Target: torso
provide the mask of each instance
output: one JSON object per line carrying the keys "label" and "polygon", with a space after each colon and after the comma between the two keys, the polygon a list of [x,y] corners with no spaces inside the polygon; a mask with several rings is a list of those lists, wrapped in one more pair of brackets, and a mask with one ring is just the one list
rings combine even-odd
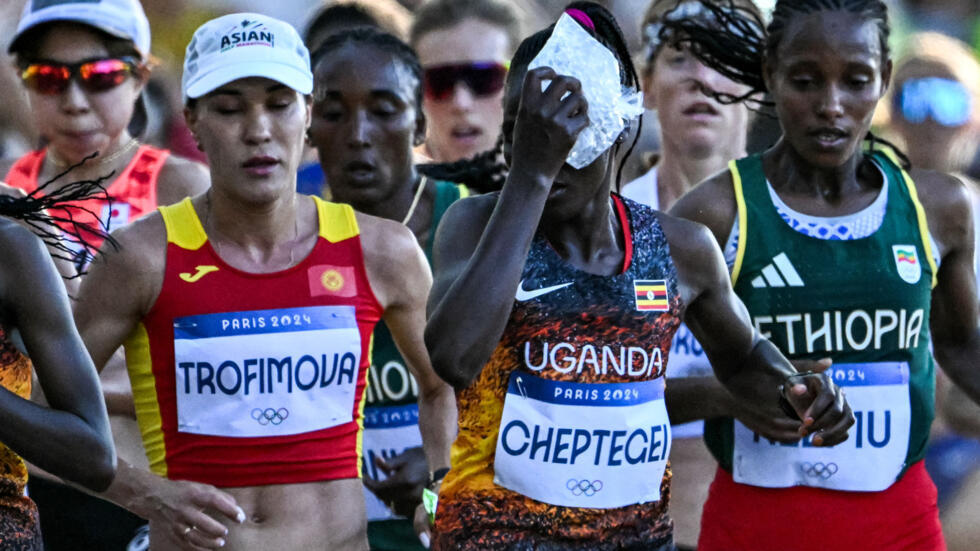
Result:
{"label": "torso", "polygon": [[739,245],[733,272],[734,288],[747,307],[755,327],[789,358],[817,359],[829,356],[835,361],[829,373],[845,389],[858,421],[847,442],[832,449],[811,447],[804,442],[792,447],[771,444],[730,419],[707,422],[706,440],[723,467],[732,472],[736,482],[767,487],[810,486],[835,490],[880,491],[889,487],[911,465],[922,458],[933,413],[934,373],[928,348],[930,300],[936,272],[924,210],[918,202],[914,184],[884,155],[875,155],[886,176],[888,206],[879,228],[865,238],[842,241],[802,235],[775,212],[758,156],[739,161],[737,173],[733,171],[738,206]]}
{"label": "torso", "polygon": [[[138,149],[130,162],[106,187],[107,198],[93,198],[73,203],[70,213],[77,222],[92,231],[84,234],[85,240],[97,248],[102,242],[99,230],[107,233],[150,212],[157,207],[157,185],[160,172],[170,155],[169,151],[144,144]],[[46,149],[31,152],[16,161],[6,175],[6,183],[30,194],[45,184],[40,180]],[[76,265],[84,268],[84,255],[80,255],[80,248],[76,243],[73,248],[78,252]],[[62,217],[69,213],[68,209],[55,209],[51,214]],[[72,229],[69,222],[61,222],[63,228]]]}
{"label": "torso", "polygon": [[[367,278],[356,219],[349,207],[318,202],[319,235],[310,255],[292,267],[273,273],[247,273],[226,263],[215,253],[190,200],[162,210],[168,240],[162,286],[153,306],[125,344],[137,411],[152,471],[165,477],[211,483],[232,493],[248,515],[250,522],[232,529],[227,541],[235,548],[363,548],[365,526],[358,453],[371,331],[382,313]],[[151,538],[160,543],[169,536],[151,528]],[[324,503],[344,504],[324,508]]]}
{"label": "torso", "polygon": [[[626,260],[623,273],[604,277],[579,271],[563,260],[539,233],[532,244],[512,312],[498,346],[474,383],[457,394],[459,434],[452,450],[452,469],[442,486],[436,523],[437,549],[509,549],[518,545],[543,549],[611,549],[629,546],[656,549],[670,540],[670,522],[666,514],[671,473],[665,464],[670,445],[670,430],[662,398],[670,341],[678,324],[681,307],[676,274],[657,216],[652,210],[627,200],[617,208],[625,232]],[[532,447],[535,431],[543,444]]]}

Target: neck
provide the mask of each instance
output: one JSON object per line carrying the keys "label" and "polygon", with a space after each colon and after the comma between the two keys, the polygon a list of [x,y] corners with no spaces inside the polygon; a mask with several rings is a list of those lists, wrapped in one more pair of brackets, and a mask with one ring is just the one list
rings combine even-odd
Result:
{"label": "neck", "polygon": [[[393,194],[380,201],[369,202],[353,200],[344,202],[349,202],[355,210],[386,219],[402,222],[411,207],[415,195],[421,182],[419,177],[413,166],[409,173],[399,179],[401,180]],[[337,198],[343,201],[343,197]]]}
{"label": "neck", "polygon": [[540,226],[545,237],[560,256],[578,268],[591,273],[611,275],[619,272],[622,266],[624,248],[621,237],[622,231],[617,217],[614,213],[608,189],[602,195],[596,197],[573,217],[563,220],[554,220],[545,214],[542,218]]}
{"label": "neck", "polygon": [[248,204],[231,198],[212,187],[205,195],[204,227],[211,241],[215,241],[249,251],[250,256],[270,257],[274,251],[284,245],[295,243],[301,234],[309,233],[307,228],[300,232],[300,195],[293,193],[286,194],[272,202],[260,204]]}
{"label": "neck", "polygon": [[828,203],[839,203],[844,196],[861,188],[858,171],[862,158],[860,151],[856,152],[842,165],[828,168],[814,167],[803,158],[782,139],[764,155],[764,165],[766,174],[770,176],[770,181],[774,188],[796,194],[817,197]]}
{"label": "neck", "polygon": [[657,179],[659,203],[659,210],[668,211],[673,204],[678,199],[695,186],[709,177],[725,168],[729,160],[746,156],[745,145],[745,140],[737,140],[729,146],[720,150],[716,149],[706,156],[685,155],[675,147],[665,143],[662,156],[657,165]]}
{"label": "neck", "polygon": [[120,136],[113,140],[102,150],[97,151],[97,156],[88,159],[84,156],[77,158],[73,156],[63,155],[53,147],[48,148],[45,162],[48,172],[51,176],[64,172],[74,165],[85,161],[81,165],[71,169],[70,177],[65,178],[63,183],[70,181],[93,180],[107,176],[113,172],[116,177],[125,168],[132,159],[139,145],[126,131]]}

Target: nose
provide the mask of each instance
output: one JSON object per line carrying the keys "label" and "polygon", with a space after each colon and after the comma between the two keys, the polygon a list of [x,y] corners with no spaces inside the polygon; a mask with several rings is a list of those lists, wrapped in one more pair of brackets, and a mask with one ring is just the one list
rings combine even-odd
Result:
{"label": "nose", "polygon": [[358,109],[351,114],[348,132],[348,146],[354,149],[361,149],[370,145],[369,136],[369,130],[370,122],[365,111]]}
{"label": "nose", "polygon": [[463,111],[471,109],[475,101],[475,95],[466,85],[460,82],[456,83],[451,101],[453,106],[456,110]]}
{"label": "nose", "polygon": [[265,143],[271,140],[271,123],[270,116],[263,107],[258,107],[249,111],[245,121],[243,136],[244,141],[249,144],[258,144]]}
{"label": "nose", "polygon": [[72,115],[85,113],[91,108],[86,94],[73,78],[69,83],[67,88],[61,94],[60,106],[62,111]]}
{"label": "nose", "polygon": [[833,120],[843,116],[843,112],[842,93],[838,86],[832,84],[828,84],[825,89],[820,99],[817,109],[817,114],[822,118],[829,120]]}

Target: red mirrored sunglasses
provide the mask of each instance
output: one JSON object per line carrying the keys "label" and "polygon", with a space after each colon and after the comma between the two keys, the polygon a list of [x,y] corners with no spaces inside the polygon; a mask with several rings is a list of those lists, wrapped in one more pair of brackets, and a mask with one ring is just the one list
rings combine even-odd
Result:
{"label": "red mirrored sunglasses", "polygon": [[437,101],[445,101],[452,97],[457,83],[463,83],[475,96],[488,96],[499,92],[503,87],[509,63],[489,62],[469,62],[465,63],[451,64],[434,66],[423,69],[425,97]]}
{"label": "red mirrored sunglasses", "polygon": [[136,58],[129,57],[88,60],[72,64],[49,61],[40,61],[28,64],[21,72],[21,78],[27,87],[41,94],[50,95],[60,94],[67,89],[72,79],[77,76],[79,85],[87,92],[102,92],[117,86],[136,70],[139,65]]}

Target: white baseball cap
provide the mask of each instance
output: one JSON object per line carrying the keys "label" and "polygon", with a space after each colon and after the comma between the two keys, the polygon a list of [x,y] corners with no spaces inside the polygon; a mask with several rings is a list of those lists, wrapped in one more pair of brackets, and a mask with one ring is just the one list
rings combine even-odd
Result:
{"label": "white baseball cap", "polygon": [[182,80],[182,89],[184,100],[200,97],[230,82],[247,77],[265,77],[279,82],[303,94],[311,94],[313,83],[309,53],[298,33],[291,25],[272,17],[253,13],[238,13],[220,17],[207,22],[196,30],[186,50]]}
{"label": "white baseball cap", "polygon": [[28,0],[24,8],[14,37],[7,51],[12,53],[18,49],[18,42],[27,31],[41,24],[59,21],[78,22],[94,27],[111,35],[133,41],[140,53],[145,57],[149,54],[151,41],[150,26],[139,0]]}

